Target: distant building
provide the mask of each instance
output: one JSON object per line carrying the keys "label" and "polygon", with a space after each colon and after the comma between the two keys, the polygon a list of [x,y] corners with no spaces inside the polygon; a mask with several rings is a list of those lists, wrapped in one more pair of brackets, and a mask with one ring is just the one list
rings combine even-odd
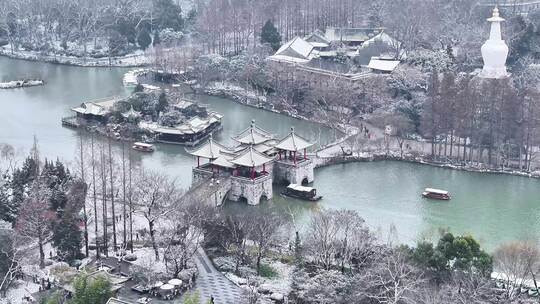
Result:
{"label": "distant building", "polygon": [[303,38],[297,37],[287,42],[273,55],[268,58],[270,68],[276,85],[284,83],[304,83],[311,87],[316,87],[339,83],[347,85],[354,85],[371,76],[373,72],[380,73],[391,73],[400,62],[396,57],[401,57],[405,54],[399,53],[399,42],[388,35],[382,29],[356,28],[328,28],[325,33],[317,30]]}
{"label": "distant building", "polygon": [[109,115],[113,109],[116,102],[121,99],[115,97],[114,98],[110,98],[88,102],[84,102],[79,106],[71,109],[76,113],[77,117],[89,120],[94,120],[104,122],[106,119],[107,115]]}
{"label": "distant building", "polygon": [[480,2],[480,6],[487,7],[492,7],[497,5],[502,12],[508,15],[526,15],[532,11],[540,9],[540,0],[485,0]]}
{"label": "distant building", "polygon": [[345,44],[349,46],[358,46],[362,45],[365,41],[369,40],[374,37],[381,33],[384,30],[381,28],[338,28],[330,27],[326,29],[325,36],[330,42],[339,42]]}

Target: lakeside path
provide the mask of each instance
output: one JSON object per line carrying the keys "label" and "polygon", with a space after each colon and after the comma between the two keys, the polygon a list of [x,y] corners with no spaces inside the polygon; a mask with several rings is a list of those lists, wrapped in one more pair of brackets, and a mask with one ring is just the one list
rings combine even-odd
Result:
{"label": "lakeside path", "polygon": [[208,303],[212,295],[214,299],[214,303],[219,304],[228,304],[245,303],[247,298],[244,290],[233,283],[214,267],[207,255],[201,248],[199,248],[195,258],[199,273],[195,286],[195,289],[199,291],[202,303]]}

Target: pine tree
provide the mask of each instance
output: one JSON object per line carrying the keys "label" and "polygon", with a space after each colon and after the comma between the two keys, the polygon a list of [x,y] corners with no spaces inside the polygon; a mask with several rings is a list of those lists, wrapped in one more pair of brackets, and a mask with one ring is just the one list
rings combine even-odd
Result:
{"label": "pine tree", "polygon": [[152,43],[152,39],[150,35],[150,34],[146,28],[142,28],[144,29],[140,30],[137,36],[137,42],[140,47],[144,50],[148,48],[148,46]]}
{"label": "pine tree", "polygon": [[79,219],[73,212],[65,212],[60,220],[56,224],[53,231],[53,243],[58,252],[58,256],[63,260],[67,262],[71,262],[81,257],[81,253],[82,233],[78,225]]}
{"label": "pine tree", "polygon": [[266,43],[270,45],[273,49],[274,51],[278,49],[279,49],[281,42],[281,37],[277,29],[274,25],[271,20],[268,20],[263,27],[261,33],[261,43]]}

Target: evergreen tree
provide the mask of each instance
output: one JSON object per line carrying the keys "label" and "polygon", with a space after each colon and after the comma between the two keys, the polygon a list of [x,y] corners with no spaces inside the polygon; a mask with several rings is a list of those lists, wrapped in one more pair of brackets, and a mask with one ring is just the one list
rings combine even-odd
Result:
{"label": "evergreen tree", "polygon": [[65,212],[60,220],[56,224],[53,230],[53,244],[57,250],[59,257],[64,261],[71,263],[76,259],[80,258],[81,254],[82,233],[78,225],[79,221],[78,217],[72,212]]}
{"label": "evergreen tree", "polygon": [[105,304],[108,300],[113,294],[111,290],[112,286],[111,282],[105,277],[90,278],[85,274],[81,274],[75,279],[74,286],[75,291],[73,294],[73,298],[68,302],[71,304]]}
{"label": "evergreen tree", "polygon": [[268,20],[263,27],[261,33],[261,43],[265,44],[266,43],[268,44],[272,47],[274,51],[279,49],[279,48],[281,44],[281,37],[277,29],[274,25],[271,20]]}
{"label": "evergreen tree", "polygon": [[153,21],[157,29],[164,29],[169,28],[178,31],[182,30],[184,25],[184,21],[181,14],[182,12],[180,6],[176,5],[172,0],[153,0],[153,7],[154,8],[153,15],[154,19]]}
{"label": "evergreen tree", "polygon": [[144,50],[152,43],[152,39],[150,35],[150,34],[146,28],[142,28],[144,29],[140,30],[137,36],[137,42],[140,47]]}
{"label": "evergreen tree", "polygon": [[166,110],[169,104],[168,103],[167,97],[165,93],[164,92],[160,94],[158,99],[158,103],[156,107],[156,111],[158,115]]}
{"label": "evergreen tree", "polygon": [[13,203],[13,201],[9,195],[9,188],[8,190],[9,181],[2,183],[0,180],[0,220],[2,220],[10,223],[14,223],[18,212],[19,205]]}

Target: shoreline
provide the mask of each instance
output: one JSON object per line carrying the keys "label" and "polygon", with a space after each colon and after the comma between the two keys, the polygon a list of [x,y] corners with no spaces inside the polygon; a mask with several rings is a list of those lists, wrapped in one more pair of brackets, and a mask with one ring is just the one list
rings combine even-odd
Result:
{"label": "shoreline", "polygon": [[[280,111],[272,109],[250,102],[250,100],[259,103],[263,101],[260,97],[245,89],[230,83],[226,83],[223,88],[217,88],[213,86],[198,87],[194,89],[190,86],[195,91],[192,94],[203,96],[212,96],[221,97],[238,103],[247,106],[291,117],[297,119],[322,125],[341,132],[343,136],[330,143],[320,147],[315,153],[310,155],[316,157],[315,165],[315,169],[344,163],[359,162],[396,161],[406,162],[434,167],[484,174],[490,174],[507,175],[531,178],[540,179],[540,172],[508,171],[488,169],[476,168],[472,166],[460,166],[449,163],[440,163],[427,160],[422,157],[409,156],[405,155],[403,157],[399,156],[400,151],[391,151],[390,154],[384,153],[373,153],[368,156],[340,156],[320,157],[316,154],[325,149],[341,144],[351,136],[358,134],[358,132],[347,132],[347,130],[351,130],[352,126],[332,126],[328,123],[310,119],[301,115],[295,115],[287,111]],[[241,90],[228,90],[225,88],[235,88]],[[318,162],[322,160],[323,164]]]}
{"label": "shoreline", "polygon": [[536,173],[532,172],[530,173],[519,171],[508,171],[476,168],[471,166],[458,166],[447,163],[443,163],[431,162],[418,157],[402,157],[393,155],[379,154],[373,154],[368,156],[339,156],[323,158],[325,157],[317,157],[316,160],[323,160],[324,162],[315,164],[315,169],[323,168],[341,164],[368,162],[374,162],[391,161],[404,162],[433,167],[459,171],[462,171],[481,174],[506,175],[536,179],[540,179],[540,172]]}
{"label": "shoreline", "polygon": [[12,52],[6,48],[0,47],[0,56],[12,59],[28,61],[63,65],[81,67],[93,67],[104,68],[108,67],[127,68],[143,67],[149,64],[142,59],[140,63],[134,62],[129,62],[129,60],[136,60],[140,58],[144,59],[145,55],[138,55],[134,54],[117,57],[111,57],[110,63],[108,57],[96,58],[89,57],[85,58],[77,57],[70,57],[58,55],[57,56],[51,55],[43,55],[33,51],[23,51],[25,52],[18,51]]}

